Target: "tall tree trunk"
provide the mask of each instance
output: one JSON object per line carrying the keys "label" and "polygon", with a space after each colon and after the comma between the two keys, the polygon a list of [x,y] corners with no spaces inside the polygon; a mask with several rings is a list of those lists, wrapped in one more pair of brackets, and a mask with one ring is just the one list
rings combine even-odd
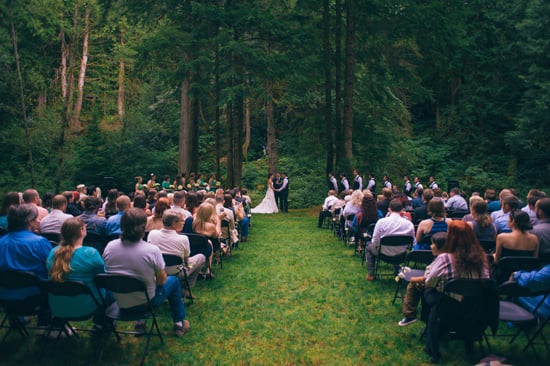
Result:
{"label": "tall tree trunk", "polygon": [[25,132],[26,141],[28,152],[29,166],[31,178],[31,187],[35,187],[35,176],[33,159],[32,146],[32,142],[27,114],[26,111],[26,107],[22,74],[18,50],[18,43],[17,34],[13,23],[10,23],[12,39],[15,60],[16,64],[17,74],[20,91],[20,100]]}
{"label": "tall tree trunk", "polygon": [[[117,106],[117,112],[119,119],[121,122],[124,120],[125,112],[125,63],[122,57],[119,63],[118,82]],[[122,34],[121,37],[120,43],[123,48],[125,43]]]}
{"label": "tall tree trunk", "polygon": [[61,68],[60,72],[61,80],[61,90],[63,99],[67,97],[68,93],[68,70],[67,65],[69,54],[68,46],[66,40],[65,36],[65,32],[61,31],[59,35],[61,42]]}
{"label": "tall tree trunk", "polygon": [[237,95],[228,107],[228,110],[231,111],[228,117],[228,166],[227,173],[228,171],[227,183],[228,187],[232,187],[240,185],[242,177],[242,139],[243,133],[242,129],[243,125],[243,99],[242,95]]}
{"label": "tall tree trunk", "polygon": [[[217,42],[215,50],[215,68],[214,73],[215,81],[215,102],[214,100],[215,107],[215,137],[216,159],[216,176],[219,181],[221,178],[221,168],[220,163],[222,155],[221,149],[221,145],[220,106],[221,92],[220,77],[220,65],[219,60],[220,54],[219,45]],[[216,27],[216,36],[218,32],[219,27]]]}
{"label": "tall tree trunk", "polygon": [[200,120],[200,100],[197,96],[192,100],[191,117],[192,130],[191,143],[191,171],[200,172],[200,156],[199,152]]}
{"label": "tall tree trunk", "polygon": [[346,28],[346,49],[345,72],[344,110],[343,127],[345,160],[345,166],[348,171],[352,171],[353,157],[353,103],[354,81],[355,55],[355,0],[346,0],[346,6],[347,23]]}
{"label": "tall tree trunk", "polygon": [[80,116],[82,108],[83,100],[85,79],[88,57],[89,28],[90,24],[90,17],[91,7],[86,5],[84,24],[83,42],[82,51],[82,56],[80,64],[80,69],[78,78],[77,95],[76,102],[75,102],[73,115],[71,121],[71,129],[79,131],[81,129]]}
{"label": "tall tree trunk", "polygon": [[270,79],[266,83],[266,93],[267,97],[266,104],[267,135],[267,144],[268,164],[268,168],[269,172],[275,173],[277,170],[277,157],[276,134],[276,127],[274,115],[273,98],[273,83]]}
{"label": "tall tree trunk", "polygon": [[178,174],[181,175],[185,173],[187,174],[192,171],[192,145],[193,127],[191,123],[190,110],[189,89],[190,85],[187,74],[182,82],[181,89],[180,120],[178,160]]}
{"label": "tall tree trunk", "polygon": [[247,159],[247,155],[250,144],[251,134],[250,113],[250,98],[245,98],[244,113],[244,118],[245,136],[245,140],[243,144],[243,149],[242,153],[245,160]]}
{"label": "tall tree trunk", "polygon": [[331,69],[331,64],[332,57],[331,57],[330,34],[330,4],[329,0],[323,0],[323,46],[324,52],[323,61],[325,76],[325,108],[324,112],[326,141],[326,173],[330,172],[334,170],[334,154],[333,137],[334,125],[332,117],[332,92]]}
{"label": "tall tree trunk", "polygon": [[342,5],[341,0],[335,0],[335,7],[336,11],[335,18],[335,53],[334,57],[335,73],[335,95],[334,126],[335,139],[334,143],[335,147],[335,153],[336,169],[343,169],[343,161],[344,143],[342,121],[342,114],[341,110],[342,94],[341,80],[342,72],[341,68],[342,56],[342,26],[343,22]]}

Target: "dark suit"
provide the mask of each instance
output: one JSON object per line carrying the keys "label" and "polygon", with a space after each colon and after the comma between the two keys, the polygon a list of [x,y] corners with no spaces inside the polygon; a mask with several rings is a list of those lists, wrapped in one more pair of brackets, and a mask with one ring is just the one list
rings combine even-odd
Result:
{"label": "dark suit", "polygon": [[273,184],[275,199],[275,201],[277,205],[281,210],[282,212],[281,192],[278,191],[281,187],[283,183],[283,179],[279,177],[279,178],[274,177],[273,180]]}

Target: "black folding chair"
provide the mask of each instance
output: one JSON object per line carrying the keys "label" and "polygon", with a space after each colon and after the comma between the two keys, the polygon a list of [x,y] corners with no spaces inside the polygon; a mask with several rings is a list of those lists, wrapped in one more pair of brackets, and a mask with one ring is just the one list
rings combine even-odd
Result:
{"label": "black folding chair", "polygon": [[491,277],[497,281],[497,285],[503,283],[507,281],[512,273],[519,270],[531,271],[540,268],[540,264],[537,258],[530,257],[514,256],[507,257],[503,257],[494,265]]}
{"label": "black folding chair", "polygon": [[404,296],[401,292],[402,282],[408,284],[413,277],[419,277],[424,276],[426,266],[431,263],[435,259],[431,250],[414,250],[407,253],[405,260],[405,266],[411,269],[405,273],[403,278],[400,276],[397,282],[396,288],[392,302],[393,305],[398,297],[399,298],[404,299]]}
{"label": "black folding chair", "polygon": [[[57,282],[50,280],[42,282],[48,298],[49,307],[53,316],[53,320],[47,332],[47,336],[55,328],[61,327],[57,340],[61,337],[62,331],[68,337],[74,335],[77,339],[79,335],[75,332],[70,335],[68,329],[73,329],[70,323],[72,321],[82,321],[90,319],[100,308],[100,300],[96,297],[88,286],[82,282],[76,281],[69,281]],[[84,328],[73,328],[84,331],[92,331],[92,329]]]}
{"label": "black folding chair", "polygon": [[481,240],[479,241],[486,253],[491,254],[489,253],[494,253],[496,246],[496,241],[494,240]]}
{"label": "black folding chair", "polygon": [[0,344],[4,342],[8,336],[12,331],[16,331],[22,336],[28,336],[29,334],[26,326],[19,318],[25,316],[37,315],[43,308],[47,306],[47,301],[41,289],[41,281],[35,274],[26,271],[2,270],[0,273],[0,288],[6,293],[20,291],[26,289],[30,294],[23,298],[19,299],[13,299],[8,296],[4,297],[0,297],[0,304],[4,310],[4,317],[0,325],[1,328],[7,328]]}
{"label": "black folding chair", "polygon": [[101,254],[103,254],[103,252],[107,243],[105,237],[99,234],[90,232],[87,232],[87,234],[83,241],[83,245],[93,247]]}
{"label": "black folding chair", "polygon": [[[345,223],[344,231],[344,235],[342,239],[344,243],[348,248],[353,245],[355,245],[355,237],[350,225],[353,221],[356,215],[352,214],[345,217],[346,220]],[[349,222],[350,224],[347,223]]]}
{"label": "black folding chair", "polygon": [[211,271],[211,268],[209,268],[210,264],[208,259],[213,249],[211,245],[210,245],[206,236],[199,234],[184,233],[188,238],[190,246],[190,256],[193,256],[197,254],[203,254],[207,259],[205,264]]}
{"label": "black folding chair", "polygon": [[[381,280],[380,267],[380,261],[394,266],[401,265],[404,263],[407,253],[407,249],[411,247],[414,239],[412,236],[400,235],[395,236],[386,236],[381,238],[378,248],[378,253],[375,259],[374,275],[379,277]],[[396,274],[392,272],[392,276]]]}
{"label": "black folding chair", "polygon": [[61,235],[58,233],[40,233],[40,235],[44,237],[50,241],[50,242],[54,241],[53,242],[59,243],[61,239]]}
{"label": "black folding chair", "polygon": [[192,304],[193,302],[193,298],[190,286],[189,285],[187,273],[183,260],[180,256],[169,254],[163,253],[162,255],[165,262],[166,268],[167,273],[171,275],[175,275],[183,278],[183,288],[187,291],[189,295],[188,297],[190,301],[189,303]]}
{"label": "black folding chair", "polygon": [[[141,365],[143,365],[149,349],[150,340],[152,335],[158,336],[162,344],[164,343],[146,286],[144,282],[136,278],[122,275],[106,274],[97,274],[94,279],[94,283],[98,289],[103,288],[117,296],[117,294],[142,293],[145,299],[143,303],[137,305],[130,308],[120,308],[116,302],[110,306],[106,305],[105,298],[101,295],[101,301],[105,310],[105,314],[112,322],[117,321],[135,321],[150,318],[152,319],[150,328],[144,333],[133,331],[118,331],[113,327],[109,330],[116,335],[117,341],[121,341],[120,334],[132,334],[138,336],[143,336],[147,339],[141,362]],[[103,351],[103,346],[101,349],[98,363],[101,363]]]}
{"label": "black folding chair", "polygon": [[483,347],[482,341],[484,337],[490,350],[488,339],[485,335],[485,330],[490,326],[494,335],[498,326],[499,300],[497,294],[495,281],[491,279],[455,279],[449,281],[445,286],[444,293],[437,304],[431,306],[427,327],[427,347],[433,358],[439,359],[439,342],[441,337],[449,335],[464,341],[466,352],[469,358],[473,358],[474,346],[476,341]]}

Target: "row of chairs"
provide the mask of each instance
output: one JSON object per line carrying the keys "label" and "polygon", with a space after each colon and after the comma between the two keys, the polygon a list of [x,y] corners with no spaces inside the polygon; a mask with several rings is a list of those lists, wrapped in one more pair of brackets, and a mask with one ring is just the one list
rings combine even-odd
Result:
{"label": "row of chairs", "polygon": [[[61,337],[62,331],[68,336],[73,335],[78,338],[78,333],[71,331],[72,327],[70,322],[90,320],[98,311],[102,311],[112,324],[105,329],[104,343],[99,352],[99,363],[101,360],[104,346],[109,334],[114,334],[118,342],[122,341],[119,334],[137,334],[134,332],[117,330],[113,322],[135,321],[142,319],[151,319],[149,330],[142,334],[146,339],[146,343],[141,361],[142,366],[148,352],[151,336],[157,336],[162,344],[163,340],[158,324],[145,284],[140,280],[134,277],[108,274],[97,274],[93,280],[97,288],[120,294],[139,292],[144,294],[146,301],[141,305],[128,309],[119,308],[116,302],[108,306],[103,296],[97,298],[85,283],[74,281],[55,282],[48,280],[41,280],[33,273],[22,271],[6,271],[0,271],[0,287],[4,290],[15,290],[33,287],[37,288],[37,294],[18,300],[13,300],[6,298],[0,299],[5,314],[0,327],[7,328],[2,340],[2,344],[13,330],[24,336],[30,335],[26,326],[20,319],[24,316],[37,315],[44,303],[46,297],[53,319],[45,331],[45,335],[49,335],[56,328],[60,328],[57,339]],[[83,297],[88,300],[92,299],[93,306],[86,306]],[[92,329],[78,328],[77,331],[92,331]]]}

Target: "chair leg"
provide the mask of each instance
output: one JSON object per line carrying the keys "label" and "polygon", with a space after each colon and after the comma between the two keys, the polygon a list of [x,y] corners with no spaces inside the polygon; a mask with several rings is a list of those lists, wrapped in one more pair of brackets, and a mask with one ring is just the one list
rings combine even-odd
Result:
{"label": "chair leg", "polygon": [[[397,283],[396,288],[392,302],[392,306],[395,302],[396,298],[400,298],[402,299],[405,297],[401,294],[399,292],[401,287],[401,282],[403,281],[400,277]],[[399,296],[398,294],[399,293]]]}

